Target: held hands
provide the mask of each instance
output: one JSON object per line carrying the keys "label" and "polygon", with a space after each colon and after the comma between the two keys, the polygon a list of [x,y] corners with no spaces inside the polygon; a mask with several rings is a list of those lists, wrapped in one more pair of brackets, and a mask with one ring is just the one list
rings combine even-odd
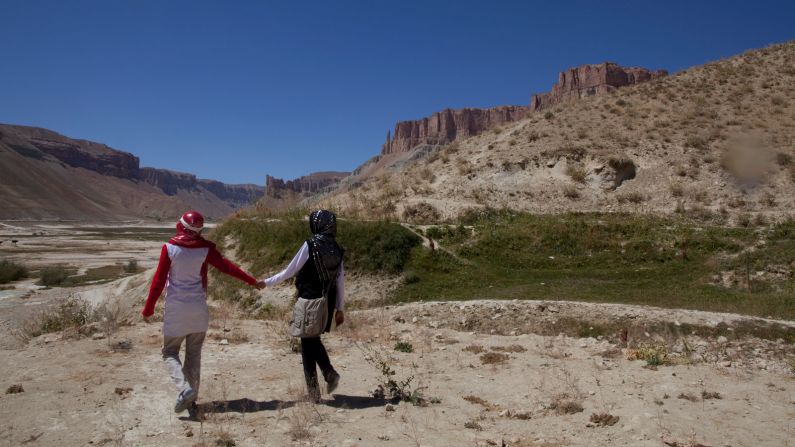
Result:
{"label": "held hands", "polygon": [[344,322],[345,318],[344,317],[344,312],[341,310],[337,310],[335,314],[335,322],[337,327],[341,326]]}
{"label": "held hands", "polygon": [[261,281],[257,281],[257,282],[253,287],[259,290],[265,289],[266,288],[266,284],[264,280],[259,280]]}

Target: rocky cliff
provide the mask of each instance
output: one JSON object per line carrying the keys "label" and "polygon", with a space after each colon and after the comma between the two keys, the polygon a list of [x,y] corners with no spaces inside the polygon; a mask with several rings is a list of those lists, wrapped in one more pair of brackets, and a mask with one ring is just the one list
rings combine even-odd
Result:
{"label": "rocky cliff", "polygon": [[[14,180],[4,183],[8,197],[15,197],[15,207],[2,214],[8,218],[40,218],[101,219],[110,220],[114,217],[157,216],[169,214],[188,207],[202,210],[210,217],[221,218],[239,208],[254,204],[264,193],[266,188],[255,185],[229,185],[213,180],[198,179],[192,174],[139,166],[139,158],[129,153],[113,149],[106,145],[85,140],[72,139],[46,129],[0,124],[0,144],[10,150],[0,160],[3,164],[0,169],[10,179],[13,173]],[[28,177],[16,175],[15,170],[28,169]],[[46,213],[36,213],[34,208],[46,205]]]}
{"label": "rocky cliff", "polygon": [[502,125],[520,120],[526,117],[528,113],[546,108],[561,102],[575,100],[585,96],[594,95],[608,92],[620,87],[639,83],[668,75],[665,70],[652,71],[644,68],[625,68],[610,62],[600,64],[582,65],[560,73],[558,82],[554,84],[551,92],[538,95],[533,95],[529,106],[502,106],[488,109],[468,108],[458,110],[446,109],[423,119],[397,122],[394,132],[389,132],[381,151],[382,155],[406,152],[420,145],[441,145],[449,143],[458,138],[475,135]]}
{"label": "rocky cliff", "polygon": [[87,169],[107,175],[125,178],[136,178],[139,166],[139,158],[129,153],[112,149],[106,145],[84,140],[76,140],[65,137],[55,132],[45,129],[21,126],[2,126],[5,133],[14,133],[20,136],[33,146],[43,152],[70,166]]}
{"label": "rocky cliff", "polygon": [[439,145],[449,143],[457,138],[474,135],[506,123],[516,121],[525,117],[528,111],[527,107],[519,106],[503,106],[488,109],[466,108],[458,110],[446,109],[431,116],[419,120],[398,122],[395,127],[394,134],[388,134],[387,139],[382,148],[381,154],[388,154],[408,151],[421,144]]}
{"label": "rocky cliff", "polygon": [[291,180],[284,180],[267,175],[266,180],[265,195],[269,197],[274,197],[279,198],[285,193],[296,193],[302,195],[309,195],[332,188],[338,184],[341,180],[349,175],[349,172],[317,172]]}
{"label": "rocky cliff", "polygon": [[559,103],[579,99],[583,97],[606,93],[624,86],[636,84],[663,77],[667,75],[667,70],[660,70],[652,71],[645,68],[631,67],[623,67],[611,62],[606,62],[599,64],[592,64],[571,68],[559,74],[558,82],[554,84],[550,92],[542,94],[536,94],[532,96],[529,108],[534,111],[544,109]]}
{"label": "rocky cliff", "polygon": [[254,203],[263,196],[265,189],[261,186],[250,184],[226,184],[215,180],[205,179],[198,179],[197,184],[215,195],[225,202],[236,208],[244,207]]}

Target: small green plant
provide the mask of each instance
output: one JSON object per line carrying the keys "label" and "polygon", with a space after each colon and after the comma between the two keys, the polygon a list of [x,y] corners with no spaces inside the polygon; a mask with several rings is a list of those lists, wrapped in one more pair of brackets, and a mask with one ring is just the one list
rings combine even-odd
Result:
{"label": "small green plant", "polygon": [[641,360],[645,360],[648,366],[661,366],[666,362],[668,354],[667,347],[664,345],[641,344],[637,349],[636,357]]}
{"label": "small green plant", "polygon": [[402,342],[402,341],[395,344],[394,349],[396,351],[407,353],[412,353],[413,351],[413,347],[411,343],[407,342]]}
{"label": "small green plant", "polygon": [[433,403],[439,403],[441,399],[435,398],[426,398],[424,394],[425,387],[419,386],[413,386],[415,377],[412,375],[403,379],[397,378],[397,373],[390,363],[389,359],[377,351],[360,348],[365,354],[365,360],[380,372],[379,384],[372,394],[374,398],[396,401],[404,401],[416,406],[426,406]]}
{"label": "small green plant", "polygon": [[544,117],[546,120],[550,120],[554,118],[554,114],[550,111],[546,111],[548,112],[545,112]]}
{"label": "small green plant", "polygon": [[11,261],[5,260],[0,260],[0,284],[3,284],[25,278],[28,274],[28,270],[24,265]]}

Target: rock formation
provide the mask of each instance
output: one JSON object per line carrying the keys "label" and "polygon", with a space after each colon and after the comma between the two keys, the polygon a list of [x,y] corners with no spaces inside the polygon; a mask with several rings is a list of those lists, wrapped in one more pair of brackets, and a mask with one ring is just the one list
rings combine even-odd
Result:
{"label": "rock formation", "polygon": [[344,178],[351,174],[348,172],[317,172],[291,180],[284,180],[267,175],[266,180],[265,195],[271,197],[280,197],[286,192],[293,193],[297,193],[301,195],[310,195],[324,190],[333,188]]}
{"label": "rock formation", "polygon": [[561,102],[575,100],[582,97],[604,93],[623,86],[631,85],[666,76],[668,71],[662,70],[653,71],[643,68],[624,68],[614,63],[606,62],[601,64],[582,65],[560,73],[558,82],[554,84],[551,92],[538,95],[533,95],[529,106],[502,106],[488,109],[468,108],[457,110],[447,109],[419,120],[397,122],[393,133],[389,133],[381,151],[382,155],[406,152],[420,145],[441,145],[450,143],[457,138],[475,135],[502,125],[523,119],[531,112],[547,108]]}
{"label": "rock formation", "polygon": [[[115,216],[131,217],[137,215],[155,216],[189,207],[203,210],[209,217],[221,218],[238,208],[254,204],[264,193],[265,187],[250,184],[240,185],[229,185],[213,180],[198,179],[192,174],[139,166],[139,158],[129,153],[113,149],[106,145],[85,140],[72,139],[46,129],[0,124],[0,154],[4,146],[17,154],[6,153],[1,159],[0,173],[9,178],[13,175],[16,180],[5,185],[7,198],[16,197],[15,208],[4,213],[7,218],[32,217],[111,219]],[[14,170],[29,169],[28,177],[18,175]],[[41,214],[31,211],[36,205],[45,209]]]}
{"label": "rock formation", "polygon": [[446,109],[431,116],[419,120],[397,122],[393,135],[388,134],[381,153],[385,155],[393,153],[406,152],[421,144],[439,145],[448,143],[460,137],[475,135],[492,128],[524,118],[528,111],[527,107],[521,106],[503,106],[488,109],[466,108],[458,110]]}
{"label": "rock formation", "polygon": [[144,167],[139,169],[137,178],[144,182],[154,186],[158,188],[168,195],[176,195],[179,190],[195,190],[197,187],[197,181],[196,176],[192,174],[173,171],[148,167]]}
{"label": "rock formation", "polygon": [[590,96],[609,92],[621,87],[640,83],[666,76],[667,70],[660,70],[652,71],[645,68],[630,67],[626,68],[611,62],[606,62],[599,64],[592,64],[579,66],[560,73],[558,81],[552,88],[551,92],[542,94],[536,94],[532,96],[529,108],[534,111],[544,109],[556,104],[579,99],[586,96]]}

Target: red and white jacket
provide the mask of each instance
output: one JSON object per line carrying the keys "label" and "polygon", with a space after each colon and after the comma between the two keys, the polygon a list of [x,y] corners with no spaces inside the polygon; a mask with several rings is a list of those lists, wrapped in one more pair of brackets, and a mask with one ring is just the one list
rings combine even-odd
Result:
{"label": "red and white jacket", "polygon": [[205,246],[197,247],[186,247],[169,242],[164,245],[161,251],[160,258],[142,314],[147,317],[153,314],[157,301],[165,288],[166,296],[163,330],[165,336],[183,336],[188,334],[207,331],[209,322],[209,312],[206,301],[207,276],[208,264],[221,272],[239,279],[250,285],[256,284],[256,279],[222,256],[213,244],[209,243]]}

